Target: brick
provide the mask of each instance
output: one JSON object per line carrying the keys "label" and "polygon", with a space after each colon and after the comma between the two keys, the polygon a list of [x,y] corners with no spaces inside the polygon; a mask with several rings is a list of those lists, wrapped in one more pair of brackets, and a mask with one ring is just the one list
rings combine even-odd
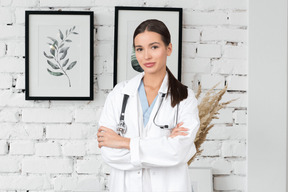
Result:
{"label": "brick", "polygon": [[248,13],[246,12],[232,12],[228,14],[229,18],[229,23],[230,25],[241,26],[248,26]]}
{"label": "brick", "polygon": [[67,109],[53,109],[35,108],[33,109],[23,109],[22,112],[22,121],[28,123],[28,122],[51,123],[67,123],[72,122],[72,114],[71,110]]}
{"label": "brick", "polygon": [[54,0],[40,0],[40,2],[39,6],[42,7],[89,7],[94,5],[94,1],[92,0],[84,0],[80,1],[74,0],[60,0],[62,1]]}
{"label": "brick", "polygon": [[0,189],[5,190],[14,190],[12,191],[19,190],[26,190],[24,191],[31,190],[42,190],[49,189],[52,187],[50,182],[47,176],[30,176],[32,175],[26,176],[10,176],[4,175],[6,176],[0,176]]}
{"label": "brick", "polygon": [[231,174],[232,170],[232,163],[224,159],[217,159],[217,160],[213,162],[212,167],[213,167],[212,171],[213,169],[213,174],[222,175],[226,175]]}
{"label": "brick", "polygon": [[245,157],[246,155],[246,145],[244,141],[223,141],[222,148],[222,156],[225,157]]}
{"label": "brick", "polygon": [[214,158],[195,158],[193,162],[191,163],[189,167],[211,167],[211,166],[215,160]]}
{"label": "brick", "polygon": [[100,109],[101,110],[93,109],[77,109],[75,112],[75,122],[78,123],[95,123],[99,121],[101,113],[102,110]]}
{"label": "brick", "polygon": [[[194,89],[195,84],[199,84],[198,83],[197,75],[194,73],[186,73],[184,70],[182,73],[181,79],[181,83],[182,83],[190,88],[194,90],[193,87]],[[196,91],[195,92],[196,94]]]}
{"label": "brick", "polygon": [[18,24],[25,24],[25,10],[26,12],[27,8],[21,8],[17,7],[15,10],[15,22]]}
{"label": "brick", "polygon": [[0,24],[9,24],[13,23],[14,18],[13,17],[13,9],[9,7],[0,7]]}
{"label": "brick", "polygon": [[13,0],[12,6],[28,7],[36,7],[38,3],[38,0]]}
{"label": "brick", "polygon": [[12,56],[21,57],[25,56],[25,42],[22,40],[17,40],[13,41],[7,41],[7,56]]}
{"label": "brick", "polygon": [[101,154],[101,151],[99,147],[98,146],[98,142],[95,138],[95,140],[88,141],[86,147],[87,145],[87,155],[97,155]]}
{"label": "brick", "polygon": [[183,62],[183,66],[182,68],[183,72],[188,73],[210,73],[210,59],[204,58],[197,58],[193,59],[184,59]]}
{"label": "brick", "polygon": [[6,44],[2,42],[0,42],[0,57],[4,56],[5,54],[6,56]]}
{"label": "brick", "polygon": [[0,27],[0,39],[10,39],[8,40],[13,39],[24,38],[25,34],[25,27],[21,25],[4,25]]}
{"label": "brick", "polygon": [[212,25],[216,26],[219,25],[224,25],[228,24],[227,14],[225,12],[219,11],[213,11],[203,12],[202,10],[200,11],[184,11],[184,15],[183,13],[184,18],[183,20],[185,25],[199,26],[203,26],[203,25],[207,26]]}
{"label": "brick", "polygon": [[114,28],[111,26],[99,26],[95,29],[97,29],[96,36],[95,34],[95,39],[99,41],[107,41],[111,40],[110,41],[114,40]]}
{"label": "brick", "polygon": [[25,139],[41,139],[43,135],[43,125],[35,125],[31,124],[25,125],[17,123],[1,123],[0,125],[1,129],[0,134],[0,139],[10,139],[14,140]]}
{"label": "brick", "polygon": [[113,57],[113,54],[114,50],[113,45],[111,43],[103,42],[99,41],[101,42],[97,42],[97,44],[95,44],[94,49],[94,56],[101,57],[110,58],[108,57]]}
{"label": "brick", "polygon": [[185,43],[185,41],[182,45],[183,49],[182,47],[182,51],[183,57],[188,58],[194,58],[196,55],[196,45],[191,43]]}
{"label": "brick", "polygon": [[27,158],[22,160],[22,172],[25,173],[72,173],[73,171],[73,161],[70,159],[53,159],[33,158]]}
{"label": "brick", "polygon": [[91,176],[87,175],[89,176],[68,177],[61,176],[56,178],[55,181],[54,189],[58,191],[58,190],[65,191],[72,191],[81,192],[85,191],[89,192],[96,191],[104,191],[104,179],[96,176]]}
{"label": "brick", "polygon": [[246,178],[242,176],[237,176],[231,175],[229,176],[220,176],[214,177],[214,190],[245,190],[246,188]]}
{"label": "brick", "polygon": [[236,161],[232,163],[233,167],[233,170],[234,174],[242,175],[246,175],[247,173],[247,165],[246,161]]}
{"label": "brick", "polygon": [[220,58],[221,56],[221,45],[211,44],[199,44],[197,47],[197,57],[215,58]]}
{"label": "brick", "polygon": [[15,109],[8,108],[1,110],[0,111],[0,122],[19,122],[20,118],[20,114],[19,109]]}
{"label": "brick", "polygon": [[12,87],[12,75],[7,73],[0,73],[0,89],[7,89]]}
{"label": "brick", "polygon": [[247,139],[247,127],[242,125],[234,125],[230,127],[222,125],[215,125],[210,130],[206,138],[208,140],[243,140]]}
{"label": "brick", "polygon": [[12,141],[10,144],[10,154],[13,155],[33,155],[35,151],[35,149],[34,142],[30,141]]}
{"label": "brick", "polygon": [[62,151],[64,156],[84,156],[86,153],[85,143],[81,141],[76,141],[78,142],[70,142],[64,143],[62,147]]}
{"label": "brick", "polygon": [[233,114],[234,122],[237,124],[246,124],[247,122],[247,111],[245,110],[237,110],[236,111],[235,110]]}
{"label": "brick", "polygon": [[248,88],[248,77],[246,76],[229,76],[226,78],[228,86],[228,90],[242,90],[246,91]]}
{"label": "brick", "polygon": [[233,109],[229,108],[224,108],[226,109],[222,109],[220,110],[218,115],[215,115],[219,118],[218,119],[214,119],[210,122],[213,124],[224,123],[233,123]]}
{"label": "brick", "polygon": [[223,58],[236,59],[247,59],[248,57],[247,47],[245,46],[224,46],[223,49],[224,49]]}
{"label": "brick", "polygon": [[1,6],[10,6],[12,2],[12,0],[1,0],[0,2]]}
{"label": "brick", "polygon": [[241,10],[247,10],[247,5],[249,4],[245,1],[241,0],[219,0],[218,2],[217,0],[217,5],[218,9],[224,9]]}
{"label": "brick", "polygon": [[182,33],[182,41],[185,42],[199,42],[200,40],[200,30],[198,29],[183,28]]}
{"label": "brick", "polygon": [[[25,62],[23,58],[6,57],[2,57],[4,58],[0,58],[0,73],[3,72],[20,73],[24,73],[25,71]],[[1,27],[0,29],[1,30]],[[1,35],[1,32],[0,33]]]}
{"label": "brick", "polygon": [[0,172],[3,173],[19,173],[20,171],[20,165],[21,159],[16,157],[17,158],[9,156],[8,156],[4,156],[0,158]]}
{"label": "brick", "polygon": [[201,146],[200,150],[201,149],[203,149],[203,150],[201,154],[201,156],[207,156],[212,157],[219,156],[220,154],[221,147],[221,143],[217,141],[205,141]]}
{"label": "brick", "polygon": [[111,89],[113,88],[113,78],[112,74],[101,74],[103,75],[99,75],[97,78],[98,82],[97,81],[100,90]]}
{"label": "brick", "polygon": [[248,67],[247,60],[229,59],[222,59],[218,60],[214,60],[211,62],[212,66],[212,70],[211,72],[215,74],[225,74],[232,75],[230,74],[241,75],[247,75],[248,73]]}
{"label": "brick", "polygon": [[18,74],[20,75],[17,75],[16,83],[16,87],[14,88],[24,90],[25,88],[25,76],[22,74]]}
{"label": "brick", "polygon": [[94,23],[98,25],[104,25],[113,26],[114,24],[114,17],[115,13],[113,8],[106,8],[100,7],[96,6],[98,7],[93,7],[89,10],[94,12]]}
{"label": "brick", "polygon": [[248,36],[247,30],[243,29],[236,29],[218,28],[206,28],[208,29],[204,29],[202,33],[201,39],[203,42],[210,41],[218,41],[237,42],[242,42],[246,43],[247,41],[247,34]]}
{"label": "brick", "polygon": [[11,90],[5,90],[1,91],[0,89],[0,106],[3,107],[47,107],[49,106],[49,102],[47,101],[36,101],[38,102],[32,101],[26,101],[25,98],[25,94],[23,93],[16,93]]}
{"label": "brick", "polygon": [[105,57],[97,57],[95,58],[94,59],[94,74],[97,74],[98,75],[103,73],[104,72],[104,68],[107,63],[107,61]]}
{"label": "brick", "polygon": [[100,164],[99,160],[95,159],[88,159],[86,160],[77,160],[76,168],[76,172],[79,174],[95,174],[99,173],[101,164]]}
{"label": "brick", "polygon": [[196,7],[195,8],[195,9],[206,10],[215,10],[217,7],[218,1],[204,0],[202,0],[198,2],[198,6]]}
{"label": "brick", "polygon": [[[170,0],[162,0],[165,2],[167,2],[167,7],[179,7],[179,5],[183,5],[183,7],[194,7],[196,6],[198,2],[197,1],[183,0],[176,0],[178,1]],[[158,2],[158,1],[157,1],[149,0],[152,2]],[[163,4],[159,6],[163,6],[164,3],[161,3]],[[160,2],[161,2],[160,0],[159,3]]]}
{"label": "brick", "polygon": [[86,125],[81,124],[63,125],[58,124],[56,125],[47,125],[46,128],[46,138],[51,139],[73,139],[73,140],[77,139],[81,139],[96,138],[97,130],[96,126]]}
{"label": "brick", "polygon": [[[8,146],[7,141],[0,140],[0,155],[6,155],[8,152]],[[1,163],[0,166],[2,165]],[[0,172],[2,172],[1,170]]]}
{"label": "brick", "polygon": [[208,74],[204,74],[200,76],[200,82],[202,89],[210,89],[217,84],[219,85],[215,88],[217,89],[221,89],[224,88],[224,77],[219,75],[212,75]]}
{"label": "brick", "polygon": [[35,146],[35,152],[36,150],[35,154],[38,156],[60,156],[61,154],[61,148],[59,143],[51,142],[47,143],[36,143]]}
{"label": "brick", "polygon": [[[234,100],[233,102],[229,103],[227,107],[229,107],[234,108],[232,107],[239,108],[247,108],[247,100],[248,98],[247,93],[230,93],[226,92],[222,97],[221,103],[222,102],[227,102],[231,100]],[[237,99],[235,100],[233,99]]]}

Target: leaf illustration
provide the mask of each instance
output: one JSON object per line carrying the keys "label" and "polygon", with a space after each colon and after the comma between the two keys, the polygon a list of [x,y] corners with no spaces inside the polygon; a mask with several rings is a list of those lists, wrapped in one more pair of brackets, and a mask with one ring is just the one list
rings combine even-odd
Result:
{"label": "leaf illustration", "polygon": [[73,26],[73,31],[76,27],[77,26]]}
{"label": "leaf illustration", "polygon": [[71,63],[67,68],[67,70],[70,70],[71,69],[76,65],[77,61],[75,61]]}
{"label": "leaf illustration", "polygon": [[66,51],[67,52],[70,47],[63,47],[65,48],[61,48],[59,52],[60,53],[62,53]]}
{"label": "leaf illustration", "polygon": [[45,51],[44,50],[44,54],[47,58],[52,59],[55,57],[47,55]]}
{"label": "leaf illustration", "polygon": [[68,34],[68,28],[66,31],[66,37]]}
{"label": "leaf illustration", "polygon": [[72,42],[72,40],[68,39],[64,40],[67,42]]}
{"label": "leaf illustration", "polygon": [[50,47],[50,52],[55,58],[55,48],[52,44]]}
{"label": "leaf illustration", "polygon": [[62,67],[65,67],[69,61],[69,59],[68,59],[64,61],[62,65]]}
{"label": "leaf illustration", "polygon": [[62,48],[64,45],[65,44],[61,44],[58,48]]}
{"label": "leaf illustration", "polygon": [[64,36],[61,30],[59,28],[60,38],[62,41],[64,38]]}
{"label": "leaf illustration", "polygon": [[66,57],[67,53],[67,49],[66,52],[65,50],[60,58],[60,60],[62,60]]}
{"label": "leaf illustration", "polygon": [[51,37],[46,37],[52,40],[54,44],[56,44],[57,47],[58,45],[58,41],[55,39]]}
{"label": "leaf illustration", "polygon": [[48,59],[47,62],[53,69],[60,69],[57,65],[50,61]]}
{"label": "leaf illustration", "polygon": [[79,34],[80,33],[74,32],[71,33],[75,34]]}
{"label": "leaf illustration", "polygon": [[65,75],[61,72],[53,72],[47,68],[47,71],[52,75],[56,76],[60,76]]}

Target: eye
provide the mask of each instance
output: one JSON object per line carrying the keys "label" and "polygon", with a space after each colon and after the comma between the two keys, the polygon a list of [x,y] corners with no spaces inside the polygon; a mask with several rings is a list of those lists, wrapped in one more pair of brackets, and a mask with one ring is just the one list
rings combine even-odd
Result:
{"label": "eye", "polygon": [[152,46],[152,49],[156,49],[160,47],[157,46],[156,45]]}
{"label": "eye", "polygon": [[136,51],[139,52],[143,50],[142,48],[136,48]]}

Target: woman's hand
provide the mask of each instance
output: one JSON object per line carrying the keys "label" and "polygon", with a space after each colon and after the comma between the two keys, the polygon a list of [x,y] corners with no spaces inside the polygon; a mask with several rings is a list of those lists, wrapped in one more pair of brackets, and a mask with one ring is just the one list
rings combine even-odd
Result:
{"label": "woman's hand", "polygon": [[130,149],[130,138],[126,138],[119,135],[116,132],[109,128],[102,126],[98,129],[97,137],[98,139],[98,147],[100,148],[104,146],[106,147],[115,148],[119,148],[117,149],[123,148]]}
{"label": "woman's hand", "polygon": [[184,125],[183,124],[183,122],[179,123],[178,123],[175,128],[173,128],[171,133],[169,137],[173,138],[180,135],[185,136],[189,134],[185,131],[187,131],[190,129],[188,129],[180,126]]}

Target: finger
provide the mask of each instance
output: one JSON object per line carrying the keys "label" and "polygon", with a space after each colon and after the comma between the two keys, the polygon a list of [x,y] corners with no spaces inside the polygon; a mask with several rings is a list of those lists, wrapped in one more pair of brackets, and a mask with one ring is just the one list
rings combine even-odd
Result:
{"label": "finger", "polygon": [[177,128],[183,125],[185,123],[181,122],[177,124],[176,127]]}
{"label": "finger", "polygon": [[105,131],[111,130],[109,128],[102,126],[100,126],[98,130],[98,132]]}
{"label": "finger", "polygon": [[189,131],[189,129],[188,128],[180,127],[175,130],[180,131]]}

